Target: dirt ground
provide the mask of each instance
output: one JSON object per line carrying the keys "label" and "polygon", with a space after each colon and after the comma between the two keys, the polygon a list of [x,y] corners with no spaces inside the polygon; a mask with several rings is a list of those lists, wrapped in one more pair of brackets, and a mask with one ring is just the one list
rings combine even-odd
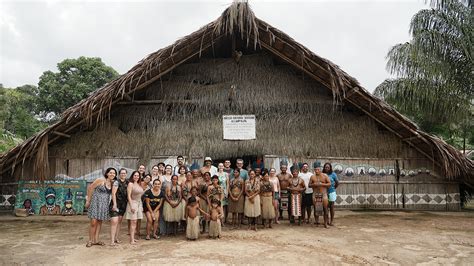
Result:
{"label": "dirt ground", "polygon": [[[124,241],[118,246],[94,246],[86,249],[88,221],[87,216],[65,217],[32,217],[22,218],[5,215],[0,216],[0,264],[139,264],[150,264],[154,263],[167,264],[263,264],[268,265],[279,264],[312,264],[445,264],[468,265],[474,263],[474,212],[435,212],[337,211],[336,226],[326,229],[312,225],[290,226],[286,220],[272,229],[263,229],[255,232],[244,229],[234,230],[224,227],[222,239],[210,240],[204,235],[197,241],[186,241],[185,236],[165,237],[159,240],[140,240],[138,245],[131,246]],[[108,243],[110,226],[106,222],[102,229],[102,240]],[[126,240],[126,223],[123,223],[121,240]]]}

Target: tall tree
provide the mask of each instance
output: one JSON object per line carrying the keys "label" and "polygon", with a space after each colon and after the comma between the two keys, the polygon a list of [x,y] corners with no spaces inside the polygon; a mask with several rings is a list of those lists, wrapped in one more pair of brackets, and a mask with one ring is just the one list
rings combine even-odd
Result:
{"label": "tall tree", "polygon": [[59,72],[45,71],[40,78],[38,89],[39,90],[38,99],[38,107],[42,112],[39,114],[46,120],[52,117],[57,118],[63,111],[86,97],[95,90],[101,87],[118,76],[118,73],[111,67],[104,64],[100,58],[79,57],[78,59],[65,59],[57,65]]}
{"label": "tall tree", "polygon": [[419,11],[412,19],[410,26],[411,41],[396,45],[389,51],[388,56],[387,70],[398,78],[386,80],[376,88],[374,94],[384,99],[400,111],[411,117],[429,131],[452,131],[453,127],[466,139],[470,131],[473,127],[472,122],[474,115],[474,68],[474,45],[474,16],[470,1],[440,0],[431,2],[433,8]]}

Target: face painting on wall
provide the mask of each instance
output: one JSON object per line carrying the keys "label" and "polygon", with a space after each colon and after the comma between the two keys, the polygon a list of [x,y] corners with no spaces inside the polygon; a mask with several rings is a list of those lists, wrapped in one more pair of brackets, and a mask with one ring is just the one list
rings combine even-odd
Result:
{"label": "face painting on wall", "polygon": [[353,168],[349,167],[347,169],[346,167],[345,174],[346,176],[350,177],[354,175],[354,171]]}
{"label": "face painting on wall", "polygon": [[370,167],[368,170],[368,174],[371,176],[377,175],[376,174],[376,169],[374,167]]}

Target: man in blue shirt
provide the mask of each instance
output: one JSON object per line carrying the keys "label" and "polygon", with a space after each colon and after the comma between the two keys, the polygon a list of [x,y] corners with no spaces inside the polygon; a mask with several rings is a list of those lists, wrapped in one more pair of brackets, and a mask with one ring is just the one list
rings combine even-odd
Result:
{"label": "man in blue shirt", "polygon": [[240,170],[240,176],[245,182],[248,178],[248,171],[244,169],[243,170],[243,166],[244,164],[243,159],[237,159],[236,162],[236,168]]}
{"label": "man in blue shirt", "polygon": [[336,174],[332,169],[332,165],[329,163],[325,163],[323,169],[323,173],[327,174],[331,182],[331,186],[328,189],[329,208],[330,212],[330,220],[329,225],[331,226],[335,225],[333,224],[335,212],[335,207],[334,207],[337,196],[336,191],[337,186],[338,188],[339,182]]}

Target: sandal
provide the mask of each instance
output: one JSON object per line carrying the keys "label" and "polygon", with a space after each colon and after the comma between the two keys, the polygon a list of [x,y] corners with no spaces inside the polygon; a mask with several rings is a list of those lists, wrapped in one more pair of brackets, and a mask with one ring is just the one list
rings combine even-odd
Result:
{"label": "sandal", "polygon": [[92,246],[93,244],[90,240],[88,243],[87,241],[86,247],[88,248]]}
{"label": "sandal", "polygon": [[100,241],[97,242],[92,244],[93,245],[105,246],[106,244],[104,242]]}
{"label": "sandal", "polygon": [[160,236],[155,234],[154,236],[153,234],[153,238],[156,239],[160,239]]}
{"label": "sandal", "polygon": [[148,234],[145,239],[146,240],[150,240],[150,236]]}

